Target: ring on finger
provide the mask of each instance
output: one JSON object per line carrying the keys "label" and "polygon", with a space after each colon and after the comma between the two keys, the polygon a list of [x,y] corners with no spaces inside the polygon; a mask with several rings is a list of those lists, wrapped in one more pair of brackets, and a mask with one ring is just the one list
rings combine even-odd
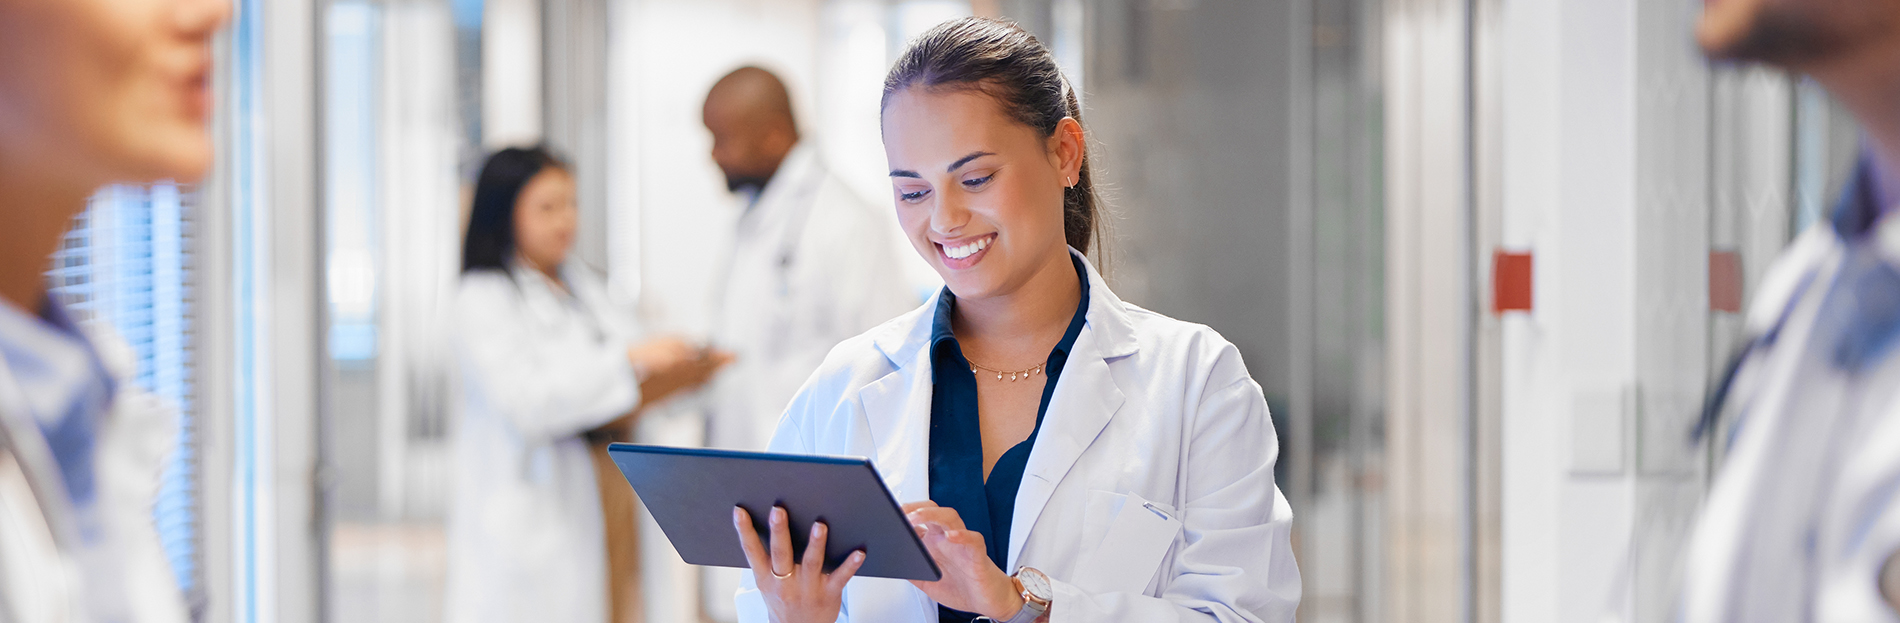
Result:
{"label": "ring on finger", "polygon": [[793,574],[792,572],[788,572],[783,574],[779,574],[774,569],[773,576],[778,580],[785,580],[790,578]]}

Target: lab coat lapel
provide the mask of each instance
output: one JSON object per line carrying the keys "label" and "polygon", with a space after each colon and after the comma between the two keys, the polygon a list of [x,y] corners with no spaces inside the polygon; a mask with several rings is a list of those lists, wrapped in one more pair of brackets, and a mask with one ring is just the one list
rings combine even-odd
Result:
{"label": "lab coat lapel", "polygon": [[1018,564],[1020,553],[1056,488],[1115,415],[1126,399],[1111,373],[1110,360],[1132,354],[1137,349],[1132,326],[1121,301],[1111,292],[1098,272],[1083,258],[1090,280],[1091,297],[1085,325],[1059,377],[1019,487],[1013,516],[1008,558],[1011,572]]}
{"label": "lab coat lapel", "polygon": [[933,388],[928,348],[920,346],[929,339],[929,310],[935,310],[936,296],[928,304],[897,321],[883,326],[873,341],[894,365],[894,370],[860,390],[858,398],[878,455],[874,459],[877,469],[900,503],[928,500],[929,496],[928,468],[930,405]]}
{"label": "lab coat lapel", "polygon": [[[920,346],[928,340],[931,314],[937,304],[934,296],[925,306],[874,330],[873,342],[895,369],[859,390],[857,397],[877,455],[872,458],[881,476],[900,504],[929,499],[928,459],[928,433],[932,384],[929,350]],[[907,611],[910,615],[899,620],[936,620],[934,603],[906,581],[872,578],[855,579],[845,595],[847,618],[850,612],[898,613]]]}
{"label": "lab coat lapel", "polygon": [[[1013,572],[1022,549],[1057,485],[1070,471],[1084,452],[1107,425],[1124,401],[1124,395],[1115,383],[1106,360],[1079,345],[1093,333],[1085,329],[1077,341],[1078,347],[1059,377],[1036,443],[1028,460],[1018,492],[1013,517],[1008,559]],[[1091,356],[1077,358],[1086,352]]]}
{"label": "lab coat lapel", "polygon": [[917,374],[908,366],[892,372],[860,391],[860,399],[877,451],[875,466],[901,504],[928,499],[928,430],[931,389],[927,374]]}

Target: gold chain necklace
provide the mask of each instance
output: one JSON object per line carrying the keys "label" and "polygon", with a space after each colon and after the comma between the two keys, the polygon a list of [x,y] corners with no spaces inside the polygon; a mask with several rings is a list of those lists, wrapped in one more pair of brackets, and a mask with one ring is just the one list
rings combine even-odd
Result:
{"label": "gold chain necklace", "polygon": [[1018,380],[1025,379],[1031,376],[1042,372],[1046,364],[1039,364],[1030,368],[1014,372],[999,370],[982,366],[970,361],[969,364],[973,371],[979,370],[990,373],[995,373],[998,381],[1003,381],[1007,375],[1009,381],[1013,382]]}

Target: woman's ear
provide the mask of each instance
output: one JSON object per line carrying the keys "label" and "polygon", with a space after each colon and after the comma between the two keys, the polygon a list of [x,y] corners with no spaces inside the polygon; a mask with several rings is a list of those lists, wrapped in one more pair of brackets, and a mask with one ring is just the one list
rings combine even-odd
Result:
{"label": "woman's ear", "polygon": [[1050,138],[1052,155],[1066,187],[1072,186],[1078,182],[1081,168],[1087,152],[1087,138],[1079,122],[1072,117],[1065,117],[1059,121],[1054,133]]}

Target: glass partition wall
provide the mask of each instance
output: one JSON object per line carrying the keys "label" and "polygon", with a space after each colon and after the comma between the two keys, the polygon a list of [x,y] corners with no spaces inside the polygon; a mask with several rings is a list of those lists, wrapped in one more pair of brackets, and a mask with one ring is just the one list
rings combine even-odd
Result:
{"label": "glass partition wall", "polygon": [[1252,374],[1266,392],[1282,445],[1276,476],[1295,513],[1295,550],[1305,586],[1300,615],[1306,621],[1381,621],[1384,559],[1384,235],[1382,3],[1375,0],[1303,0],[1283,3],[1112,0],[1087,3],[1085,123],[1093,135],[1114,218],[1106,248],[1109,281],[1125,299],[1175,317],[1210,325],[1238,346]]}
{"label": "glass partition wall", "polygon": [[320,11],[322,197],[323,201],[324,339],[321,485],[327,618],[337,621],[439,621],[445,561],[442,520],[448,494],[448,428],[452,363],[441,330],[459,261],[462,158],[466,158],[468,128],[458,121],[458,95],[476,89],[462,65],[468,61],[455,12],[472,8],[435,0],[329,0]]}

